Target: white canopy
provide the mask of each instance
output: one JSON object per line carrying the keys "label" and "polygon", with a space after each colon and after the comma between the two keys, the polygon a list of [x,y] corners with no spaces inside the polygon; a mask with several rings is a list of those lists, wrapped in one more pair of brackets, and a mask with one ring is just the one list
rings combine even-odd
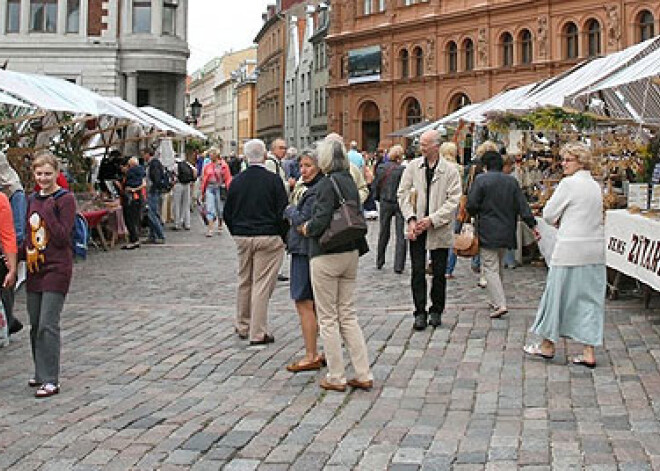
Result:
{"label": "white canopy", "polygon": [[105,98],[108,101],[115,106],[132,115],[134,121],[144,126],[153,127],[161,131],[166,131],[178,133],[177,129],[166,125],[166,124],[148,114],[139,108],[124,100],[118,97]]}
{"label": "white canopy", "polygon": [[31,108],[32,106],[16,99],[9,95],[1,91],[0,92],[0,104],[3,104],[13,106],[23,107],[27,108]]}
{"label": "white canopy", "polygon": [[101,96],[85,88],[59,78],[42,75],[30,74],[4,70],[0,70],[0,91],[8,92],[33,105],[38,108],[50,111],[58,111],[97,116],[108,115],[122,118],[131,119],[131,116],[110,104]]}
{"label": "white canopy", "polygon": [[193,136],[202,139],[206,139],[206,137],[203,133],[161,110],[150,106],[145,106],[140,108],[143,112],[147,114],[168,126],[175,129],[175,133],[187,136]]}

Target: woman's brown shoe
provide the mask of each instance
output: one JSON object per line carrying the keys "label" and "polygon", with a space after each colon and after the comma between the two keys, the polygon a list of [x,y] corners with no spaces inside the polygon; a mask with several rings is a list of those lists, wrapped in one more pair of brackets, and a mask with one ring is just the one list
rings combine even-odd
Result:
{"label": "woman's brown shoe", "polygon": [[346,388],[346,384],[340,384],[330,383],[326,378],[322,378],[319,384],[319,385],[322,389],[340,392],[345,392]]}
{"label": "woman's brown shoe", "polygon": [[361,381],[355,378],[348,380],[347,384],[352,387],[357,389],[361,389],[367,391],[371,390],[373,386],[373,380]]}
{"label": "woman's brown shoe", "polygon": [[322,360],[318,359],[313,361],[304,363],[303,361],[299,361],[291,364],[286,367],[287,371],[294,373],[306,371],[319,370],[322,366]]}

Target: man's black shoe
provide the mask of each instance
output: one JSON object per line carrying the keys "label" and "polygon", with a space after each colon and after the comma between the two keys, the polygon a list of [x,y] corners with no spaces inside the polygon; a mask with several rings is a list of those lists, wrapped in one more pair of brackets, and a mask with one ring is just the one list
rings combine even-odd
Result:
{"label": "man's black shoe", "polygon": [[416,314],[414,315],[415,321],[414,319],[413,329],[419,331],[425,330],[427,326],[427,315],[426,313],[422,313],[420,314]]}
{"label": "man's black shoe", "polygon": [[12,335],[19,332],[23,329],[23,324],[19,321],[16,318],[13,323],[9,326],[8,331],[9,335]]}
{"label": "man's black shoe", "polygon": [[263,345],[271,343],[273,343],[275,340],[273,336],[268,334],[265,334],[263,338],[264,339],[250,341],[250,345]]}
{"label": "man's black shoe", "polygon": [[439,327],[441,324],[441,314],[436,312],[430,312],[428,323],[434,328]]}
{"label": "man's black shoe", "polygon": [[278,274],[277,279],[279,281],[288,281],[289,279],[290,278],[286,276],[281,274]]}

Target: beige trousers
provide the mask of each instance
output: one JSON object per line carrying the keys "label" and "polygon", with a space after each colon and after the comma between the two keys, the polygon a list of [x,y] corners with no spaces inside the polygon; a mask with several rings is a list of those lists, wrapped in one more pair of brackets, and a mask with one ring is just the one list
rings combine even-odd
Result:
{"label": "beige trousers", "polygon": [[506,307],[506,300],[502,282],[503,268],[503,259],[507,249],[491,249],[481,248],[480,253],[482,272],[487,282],[487,291],[490,303],[499,308]]}
{"label": "beige trousers", "polygon": [[237,309],[236,328],[240,334],[249,334],[250,340],[262,340],[267,333],[267,313],[269,301],[277,281],[277,274],[284,256],[284,244],[280,236],[259,236],[251,237],[235,236],[234,240],[237,246],[239,267],[238,268]]}
{"label": "beige trousers", "polygon": [[319,325],[328,367],[327,380],[335,384],[346,384],[342,347],[342,340],[346,344],[357,379],[361,381],[367,381],[373,379],[370,369],[366,344],[353,307],[353,296],[355,287],[359,256],[357,251],[316,256],[311,259],[311,277]]}

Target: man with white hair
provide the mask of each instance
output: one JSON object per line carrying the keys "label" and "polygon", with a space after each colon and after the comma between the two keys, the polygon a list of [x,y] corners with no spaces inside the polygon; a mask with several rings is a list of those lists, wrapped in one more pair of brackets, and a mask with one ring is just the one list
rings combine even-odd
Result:
{"label": "man with white hair", "polygon": [[283,215],[288,202],[287,195],[280,177],[265,168],[266,148],[262,140],[256,139],[246,143],[244,149],[249,164],[248,168],[236,176],[229,188],[223,215],[226,225],[236,244],[239,262],[238,275],[236,331],[241,339],[250,338],[250,345],[260,345],[274,342],[274,337],[267,331],[267,314],[268,304],[277,280],[277,274],[284,257],[284,240],[287,230]]}
{"label": "man with white hair", "polygon": [[[411,285],[414,304],[414,330],[424,330],[427,326],[427,321],[433,327],[440,327],[445,305],[446,283],[445,274],[449,248],[453,246],[453,228],[454,216],[461,194],[460,177],[456,166],[439,156],[440,134],[436,129],[423,133],[420,139],[420,148],[422,156],[410,162],[405,169],[397,192],[398,202],[407,226],[407,235],[410,242],[411,268],[412,272]],[[427,252],[430,252],[432,264],[431,306],[427,312],[427,284],[425,275]]]}
{"label": "man with white hair", "polygon": [[350,141],[350,149],[347,154],[349,161],[354,165],[362,172],[365,163],[363,158],[361,154],[358,149],[358,145],[356,141]]}

